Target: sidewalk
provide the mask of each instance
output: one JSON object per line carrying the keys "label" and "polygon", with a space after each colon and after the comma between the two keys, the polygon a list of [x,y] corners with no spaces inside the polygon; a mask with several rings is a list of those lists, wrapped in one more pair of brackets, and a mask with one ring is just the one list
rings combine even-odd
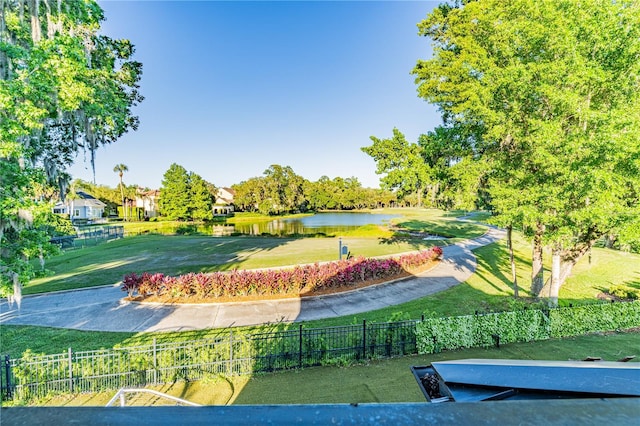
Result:
{"label": "sidewalk", "polygon": [[467,280],[475,271],[476,259],[471,250],[504,238],[504,231],[490,227],[488,232],[481,237],[449,246],[443,247],[443,261],[435,268],[415,277],[337,294],[299,299],[287,299],[264,301],[210,304],[152,305],[122,301],[124,294],[118,286],[84,289],[71,292],[52,293],[23,298],[20,310],[15,304],[11,306],[6,301],[0,302],[0,324],[21,324],[85,330],[140,332],[159,331],[177,331],[250,325],[287,321],[305,321],[361,313],[403,303],[441,291]]}

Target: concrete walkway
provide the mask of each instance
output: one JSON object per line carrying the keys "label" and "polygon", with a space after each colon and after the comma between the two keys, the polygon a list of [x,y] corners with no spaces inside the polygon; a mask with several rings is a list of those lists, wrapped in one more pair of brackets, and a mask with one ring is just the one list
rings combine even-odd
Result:
{"label": "concrete walkway", "polygon": [[147,331],[173,331],[251,325],[284,321],[306,321],[361,313],[403,303],[441,291],[467,280],[475,271],[476,259],[471,250],[492,243],[504,237],[504,231],[491,227],[483,237],[443,247],[443,260],[437,267],[418,276],[338,294],[306,298],[248,302],[209,304],[151,305],[123,301],[124,293],[119,289],[119,285],[24,297],[20,308],[0,301],[0,324],[12,324],[33,325],[86,330],[142,332]]}

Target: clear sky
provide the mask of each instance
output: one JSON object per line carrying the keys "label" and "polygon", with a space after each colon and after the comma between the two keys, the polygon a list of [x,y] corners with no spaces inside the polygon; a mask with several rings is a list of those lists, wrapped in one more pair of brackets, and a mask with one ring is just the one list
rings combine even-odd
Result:
{"label": "clear sky", "polygon": [[[98,1],[106,13],[102,31],[111,38],[129,38],[136,47],[135,59],[143,63],[141,92],[145,99],[133,112],[140,117],[140,129],[126,134],[115,143],[98,149],[96,163],[96,183],[116,187],[119,178],[112,168],[122,162],[130,169],[124,176],[124,183],[159,189],[164,174],[172,163],[177,163],[217,186],[228,186],[262,174],[272,163],[292,167],[297,174],[314,181],[323,176],[357,177],[365,187],[378,187],[380,176],[375,174],[375,161],[359,149],[372,144],[370,137],[388,138],[396,126],[412,142],[441,122],[435,107],[418,98],[414,78],[410,73],[417,60],[431,55],[430,39],[417,36],[417,25],[438,3],[427,1],[257,1]],[[81,155],[70,171],[74,178],[93,181],[88,152],[85,159]]]}

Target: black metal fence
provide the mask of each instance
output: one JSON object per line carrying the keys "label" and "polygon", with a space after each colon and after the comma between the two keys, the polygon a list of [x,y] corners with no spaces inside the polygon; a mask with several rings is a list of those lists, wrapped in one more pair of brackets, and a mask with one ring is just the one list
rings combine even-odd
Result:
{"label": "black metal fence", "polygon": [[418,320],[383,323],[368,323],[364,321],[358,325],[306,329],[301,325],[288,330],[253,334],[227,333],[214,339],[180,342],[157,343],[155,339],[152,345],[116,348],[107,350],[73,352],[71,348],[65,353],[61,354],[35,356],[30,353],[19,359],[11,359],[5,355],[0,370],[0,387],[3,400],[16,398],[24,400],[56,393],[93,392],[102,390],[170,383],[179,380],[198,380],[210,375],[239,375],[328,364],[344,364],[355,361],[404,355],[417,353],[416,336],[416,325]]}
{"label": "black metal fence", "polygon": [[76,227],[76,235],[59,236],[51,238],[50,242],[58,245],[63,249],[69,249],[80,248],[97,245],[104,242],[124,237],[124,227],[121,225],[107,225],[103,226],[99,225],[93,225],[95,226]]}
{"label": "black metal fence", "polygon": [[297,330],[293,330],[256,334],[250,335],[251,347],[253,351],[254,371],[271,371],[329,364],[337,364],[370,359],[398,356],[417,353],[416,336],[415,330],[418,321],[408,321],[381,323],[368,323],[364,321],[358,325],[305,329],[300,325]]}

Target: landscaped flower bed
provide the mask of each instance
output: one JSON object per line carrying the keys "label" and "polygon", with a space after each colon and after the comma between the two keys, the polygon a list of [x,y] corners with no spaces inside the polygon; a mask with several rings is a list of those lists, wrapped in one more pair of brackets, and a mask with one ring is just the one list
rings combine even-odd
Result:
{"label": "landscaped flower bed", "polygon": [[136,297],[158,301],[216,301],[237,298],[312,295],[347,290],[365,285],[406,276],[423,270],[431,265],[442,256],[442,249],[438,246],[431,249],[387,259],[377,259],[361,257],[320,264],[303,265],[287,269],[276,269],[205,273],[191,273],[175,277],[155,273],[129,274],[124,277],[121,289],[127,292],[130,300]]}

